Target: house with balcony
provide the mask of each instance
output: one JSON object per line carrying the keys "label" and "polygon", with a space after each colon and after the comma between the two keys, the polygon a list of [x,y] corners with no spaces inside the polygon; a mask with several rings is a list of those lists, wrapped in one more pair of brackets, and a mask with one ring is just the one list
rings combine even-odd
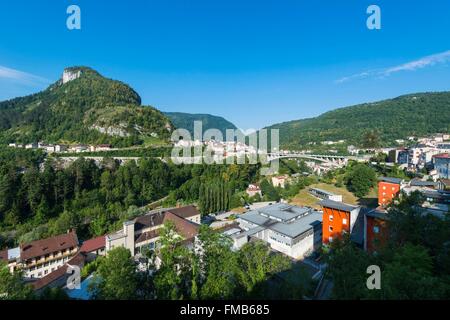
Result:
{"label": "house with balcony", "polygon": [[248,189],[247,187],[246,192],[249,197],[253,197],[259,194],[259,196],[262,196],[262,192],[259,186],[260,185],[254,184],[249,184]]}
{"label": "house with balcony", "polygon": [[287,175],[279,175],[281,176],[276,176],[272,177],[271,182],[272,180],[272,184],[274,187],[278,187],[285,188],[285,186],[288,182],[289,176]]}
{"label": "house with balcony", "polygon": [[69,231],[68,233],[45,239],[34,241],[20,245],[19,247],[5,250],[0,253],[0,259],[7,263],[11,273],[17,270],[23,271],[25,278],[32,279],[36,279],[41,278],[53,272],[63,265],[78,253],[78,239],[75,231]]}

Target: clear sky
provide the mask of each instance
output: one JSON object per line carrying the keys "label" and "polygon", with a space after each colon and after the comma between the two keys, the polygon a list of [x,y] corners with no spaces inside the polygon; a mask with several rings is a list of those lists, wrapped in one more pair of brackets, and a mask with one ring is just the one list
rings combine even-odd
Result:
{"label": "clear sky", "polygon": [[[278,122],[310,117],[338,107],[377,100],[414,92],[450,90],[450,0],[309,0],[125,0],[39,0],[31,1],[15,0],[0,2],[0,100],[33,93],[56,81],[66,66],[83,65],[90,66],[105,76],[127,82],[141,95],[144,104],[153,105],[161,110],[222,115],[243,129],[258,128]],[[81,8],[82,30],[69,31],[66,26],[66,8],[74,3]],[[366,9],[372,3],[381,7],[382,30],[368,30],[366,26]]]}

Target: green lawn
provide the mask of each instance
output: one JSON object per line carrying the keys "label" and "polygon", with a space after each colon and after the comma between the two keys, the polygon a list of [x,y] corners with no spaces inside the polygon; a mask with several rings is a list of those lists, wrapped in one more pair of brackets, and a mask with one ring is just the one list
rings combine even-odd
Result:
{"label": "green lawn", "polygon": [[376,206],[376,194],[373,189],[365,198],[359,199],[344,187],[336,187],[335,185],[323,183],[317,183],[319,184],[314,184],[301,190],[295,197],[291,199],[290,203],[300,206],[308,206],[319,209],[321,207],[316,203],[321,200],[313,196],[308,192],[309,188],[319,188],[333,193],[343,195],[343,202],[348,204],[355,205]]}
{"label": "green lawn", "polygon": [[161,139],[156,137],[147,136],[143,138],[144,144],[143,142],[144,147],[166,146],[169,145],[167,142]]}

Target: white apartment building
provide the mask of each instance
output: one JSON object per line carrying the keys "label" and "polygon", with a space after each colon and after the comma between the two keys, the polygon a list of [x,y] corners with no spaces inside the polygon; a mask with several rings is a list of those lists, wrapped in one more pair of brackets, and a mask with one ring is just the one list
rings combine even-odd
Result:
{"label": "white apartment building", "polygon": [[255,210],[250,211],[242,215],[236,220],[240,228],[244,231],[230,230],[229,232],[234,242],[234,248],[238,249],[253,237],[265,241],[275,250],[285,254],[295,259],[301,259],[318,249],[321,245],[322,241],[322,213],[309,208],[304,208],[282,203],[278,203]]}

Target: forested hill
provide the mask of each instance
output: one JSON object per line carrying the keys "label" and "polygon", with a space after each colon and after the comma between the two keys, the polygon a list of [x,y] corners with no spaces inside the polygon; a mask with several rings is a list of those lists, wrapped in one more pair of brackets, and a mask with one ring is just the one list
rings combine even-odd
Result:
{"label": "forested hill", "polygon": [[62,142],[73,143],[110,143],[116,146],[126,146],[142,143],[147,137],[158,138],[164,140],[169,138],[172,124],[161,112],[152,107],[141,106],[141,98],[132,88],[121,82],[105,78],[95,71],[86,67],[72,67],[64,70],[63,77],[43,91],[29,96],[17,98],[8,101],[0,102],[0,143],[17,142],[25,143],[43,141],[50,143]]}
{"label": "forested hill", "polygon": [[299,148],[313,142],[346,140],[347,144],[364,145],[369,135],[372,141],[376,140],[378,145],[389,145],[396,139],[400,139],[412,135],[424,135],[434,133],[444,133],[450,131],[450,92],[439,92],[435,93],[420,93],[407,95],[372,103],[368,103],[342,108],[327,112],[314,118],[293,121],[272,125],[267,129],[279,129],[280,143],[285,148]]}
{"label": "forested hill", "polygon": [[226,129],[236,129],[237,127],[232,123],[222,117],[212,115],[208,114],[195,114],[176,112],[163,112],[172,122],[176,128],[185,129],[189,131],[193,138],[194,125],[194,121],[202,121],[202,129],[203,133],[209,129],[217,129],[221,131],[225,140],[226,136]]}

